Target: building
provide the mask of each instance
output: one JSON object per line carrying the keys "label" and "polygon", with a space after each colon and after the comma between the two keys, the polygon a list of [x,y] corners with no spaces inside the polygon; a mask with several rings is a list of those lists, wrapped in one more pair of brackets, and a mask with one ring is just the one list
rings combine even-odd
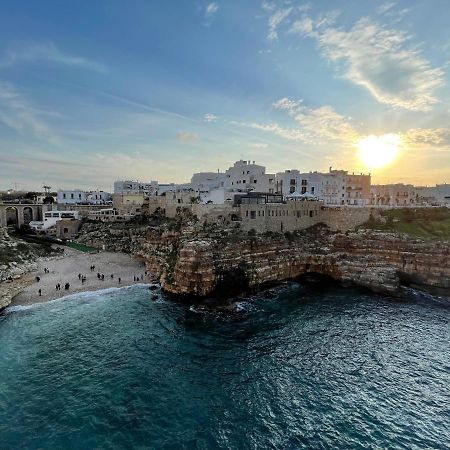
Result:
{"label": "building", "polygon": [[143,193],[149,196],[154,195],[158,195],[158,181],[150,181],[150,183],[142,183],[144,182],[125,180],[127,181],[114,181],[114,194],[122,194],[139,193]]}
{"label": "building", "polygon": [[416,189],[419,201],[425,205],[436,206],[450,206],[450,184],[446,183],[442,184],[439,184],[433,187],[417,187]]}
{"label": "building", "polygon": [[235,162],[233,166],[229,167],[225,172],[201,172],[193,175],[190,184],[193,190],[199,197],[203,203],[208,203],[221,204],[232,199],[233,195],[229,193],[265,192],[270,193],[275,193],[275,174],[266,174],[266,168],[253,162],[244,160],[240,160]]}
{"label": "building", "polygon": [[64,220],[80,220],[81,218],[80,213],[77,211],[64,210],[66,211],[51,210],[43,213],[43,221],[30,221],[29,226],[37,231],[47,231],[52,228],[56,228],[57,222]]}
{"label": "building", "polygon": [[420,203],[417,187],[410,185],[406,185],[402,183],[397,184],[375,185],[370,186],[370,205],[373,206],[401,207],[410,206],[415,206]]}
{"label": "building", "polygon": [[[371,195],[370,191],[371,181],[371,175],[362,174],[353,174],[349,175],[346,171],[345,182],[345,204],[353,206],[366,206],[370,204]],[[345,172],[343,171],[337,171],[340,172]]]}
{"label": "building", "polygon": [[72,190],[58,190],[57,195],[57,204],[73,204],[104,205],[110,203],[112,199],[110,193],[103,191],[85,191],[77,189]]}

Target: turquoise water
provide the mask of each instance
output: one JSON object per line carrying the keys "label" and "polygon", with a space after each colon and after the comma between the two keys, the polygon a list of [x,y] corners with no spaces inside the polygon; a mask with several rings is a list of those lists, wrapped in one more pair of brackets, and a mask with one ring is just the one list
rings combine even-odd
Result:
{"label": "turquoise water", "polygon": [[195,313],[195,308],[164,300],[152,301],[145,286],[80,295],[32,308],[10,311],[0,317],[0,449],[126,449],[231,448],[235,449],[416,448],[450,448],[450,307],[445,302],[411,293],[411,299],[402,302],[337,287],[309,288],[293,285],[270,299],[256,298],[240,303],[238,314]]}

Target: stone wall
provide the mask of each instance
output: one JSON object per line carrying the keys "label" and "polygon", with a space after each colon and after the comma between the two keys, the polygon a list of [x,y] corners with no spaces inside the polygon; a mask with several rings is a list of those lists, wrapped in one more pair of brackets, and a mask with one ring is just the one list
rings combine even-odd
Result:
{"label": "stone wall", "polygon": [[376,208],[362,207],[355,207],[342,206],[338,207],[323,207],[321,214],[321,222],[328,226],[333,231],[339,231],[344,232],[355,228],[367,222],[371,216],[379,216],[379,212]]}
{"label": "stone wall", "polygon": [[286,203],[262,204],[240,204],[241,228],[245,231],[255,230],[257,233],[274,232],[278,232],[282,233],[287,231],[291,232],[297,230],[308,228],[322,221],[322,204],[316,201],[289,201]]}

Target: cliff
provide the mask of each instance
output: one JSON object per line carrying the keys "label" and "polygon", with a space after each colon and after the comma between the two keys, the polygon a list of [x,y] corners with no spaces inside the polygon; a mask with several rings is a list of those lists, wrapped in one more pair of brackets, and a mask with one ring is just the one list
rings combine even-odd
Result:
{"label": "cliff", "polygon": [[323,274],[341,282],[369,288],[373,291],[393,295],[400,295],[403,286],[411,286],[424,290],[450,295],[450,243],[409,238],[404,235],[366,230],[344,234],[318,228],[288,235],[271,234],[251,236],[236,231],[196,232],[189,230],[170,232],[155,228],[148,230],[140,255],[146,260],[147,270],[154,272],[160,277],[162,288],[167,292],[178,295],[208,296],[212,295],[227,296],[273,283],[296,278],[307,273]]}
{"label": "cliff", "polygon": [[46,248],[35,244],[30,244],[21,240],[11,238],[8,234],[5,228],[0,228],[0,310],[8,306],[16,294],[22,290],[30,281],[30,277],[25,276],[29,273],[35,271],[37,267],[35,262],[36,258],[49,255],[51,251],[50,248]]}

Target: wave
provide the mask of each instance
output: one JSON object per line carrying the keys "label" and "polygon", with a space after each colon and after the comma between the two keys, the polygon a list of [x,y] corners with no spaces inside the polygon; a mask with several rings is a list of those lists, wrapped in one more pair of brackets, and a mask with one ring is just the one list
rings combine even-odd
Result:
{"label": "wave", "polygon": [[132,289],[138,287],[150,287],[155,285],[153,284],[141,283],[137,283],[133,285],[124,286],[120,287],[111,287],[103,289],[95,290],[83,291],[74,293],[61,297],[43,302],[39,302],[28,305],[15,305],[5,308],[3,312],[6,313],[20,312],[64,301],[74,299],[80,300],[85,298],[94,297],[92,296],[101,297],[106,294],[121,291]]}

